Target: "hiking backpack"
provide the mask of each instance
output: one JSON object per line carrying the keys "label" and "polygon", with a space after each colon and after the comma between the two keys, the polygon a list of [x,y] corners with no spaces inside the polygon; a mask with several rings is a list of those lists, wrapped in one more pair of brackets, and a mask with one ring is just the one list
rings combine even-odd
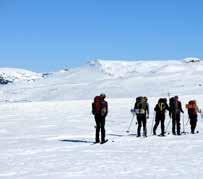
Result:
{"label": "hiking backpack", "polygon": [[170,111],[176,111],[176,106],[175,97],[171,97],[169,101],[170,109]]}
{"label": "hiking backpack", "polygon": [[166,108],[166,101],[167,103],[166,98],[160,98],[158,102],[159,111],[162,112],[164,112]]}
{"label": "hiking backpack", "polygon": [[186,108],[188,109],[188,115],[191,116],[197,115],[196,110],[196,102],[193,100],[192,100],[187,103],[189,104],[186,104]]}
{"label": "hiking backpack", "polygon": [[145,97],[140,97],[142,96],[136,98],[135,108],[134,106],[135,112],[137,114],[145,114],[146,113],[147,103],[145,99],[143,98]]}
{"label": "hiking backpack", "polygon": [[106,102],[101,99],[101,96],[97,96],[94,98],[94,102],[92,104],[92,111],[94,115],[96,115],[105,116],[107,113],[107,106]]}
{"label": "hiking backpack", "polygon": [[93,110],[92,108],[93,111],[94,116],[96,114],[97,115],[101,113],[101,97],[99,96],[95,96],[94,101],[92,104],[92,105]]}

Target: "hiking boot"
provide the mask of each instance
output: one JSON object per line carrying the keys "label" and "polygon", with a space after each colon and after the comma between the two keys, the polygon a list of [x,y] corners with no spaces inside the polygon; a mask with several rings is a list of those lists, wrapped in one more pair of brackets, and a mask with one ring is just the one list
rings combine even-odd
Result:
{"label": "hiking boot", "polygon": [[102,140],[100,144],[103,144],[107,142],[108,140],[107,138],[106,140]]}

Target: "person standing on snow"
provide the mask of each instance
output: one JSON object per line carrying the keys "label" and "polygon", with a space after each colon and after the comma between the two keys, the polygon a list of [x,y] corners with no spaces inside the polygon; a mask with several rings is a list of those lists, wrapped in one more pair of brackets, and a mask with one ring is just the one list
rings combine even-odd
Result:
{"label": "person standing on snow", "polygon": [[94,98],[94,102],[92,104],[92,114],[94,115],[96,124],[96,133],[95,142],[98,143],[100,142],[99,136],[100,132],[101,129],[101,144],[105,143],[108,140],[105,140],[105,119],[108,113],[108,104],[105,100],[106,96],[103,92],[102,94],[99,95],[101,96],[97,96]]}
{"label": "person standing on snow", "polygon": [[141,136],[140,131],[143,124],[143,136],[146,137],[147,137],[147,128],[146,126],[147,120],[149,117],[149,106],[147,102],[147,97],[138,97],[137,96],[136,101],[134,108],[135,114],[136,112],[138,126],[137,131],[137,137],[140,137]]}
{"label": "person standing on snow", "polygon": [[[182,105],[180,101],[178,100],[178,96],[174,96],[176,97],[172,97],[170,100],[170,109],[169,114],[171,118],[172,116],[172,131],[173,135],[181,135],[180,130],[180,115],[181,111],[183,114],[184,112],[182,109]],[[177,134],[176,131],[176,127],[177,129]]]}
{"label": "person standing on snow", "polygon": [[191,133],[193,134],[195,133],[195,129],[197,124],[197,117],[198,117],[197,113],[201,113],[201,111],[198,107],[195,100],[191,100],[186,106],[186,107],[188,110],[188,114],[190,121],[191,129]]}
{"label": "person standing on snow", "polygon": [[165,132],[165,128],[164,124],[165,120],[165,113],[167,109],[169,112],[169,107],[167,103],[167,99],[165,98],[160,98],[154,109],[155,113],[156,111],[155,120],[155,124],[153,128],[153,135],[156,135],[156,130],[160,122],[161,122],[161,134],[159,135],[164,136]]}

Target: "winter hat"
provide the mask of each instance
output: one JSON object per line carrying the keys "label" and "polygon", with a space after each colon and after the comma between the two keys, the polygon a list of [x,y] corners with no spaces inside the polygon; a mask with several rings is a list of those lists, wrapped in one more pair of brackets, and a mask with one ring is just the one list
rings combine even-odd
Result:
{"label": "winter hat", "polygon": [[105,93],[101,93],[100,96],[100,97],[105,98],[106,97]]}

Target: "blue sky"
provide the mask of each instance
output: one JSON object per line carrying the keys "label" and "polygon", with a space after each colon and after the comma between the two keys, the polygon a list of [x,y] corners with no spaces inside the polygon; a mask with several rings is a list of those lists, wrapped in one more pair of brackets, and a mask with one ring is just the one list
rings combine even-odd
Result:
{"label": "blue sky", "polygon": [[83,64],[90,60],[97,59],[125,60],[146,59],[144,60],[169,59],[179,59],[190,56],[195,56],[203,59],[203,25],[202,21],[203,17],[203,1],[199,0],[0,0],[0,67],[13,67],[24,68],[36,71],[54,71],[66,67],[75,67]]}

